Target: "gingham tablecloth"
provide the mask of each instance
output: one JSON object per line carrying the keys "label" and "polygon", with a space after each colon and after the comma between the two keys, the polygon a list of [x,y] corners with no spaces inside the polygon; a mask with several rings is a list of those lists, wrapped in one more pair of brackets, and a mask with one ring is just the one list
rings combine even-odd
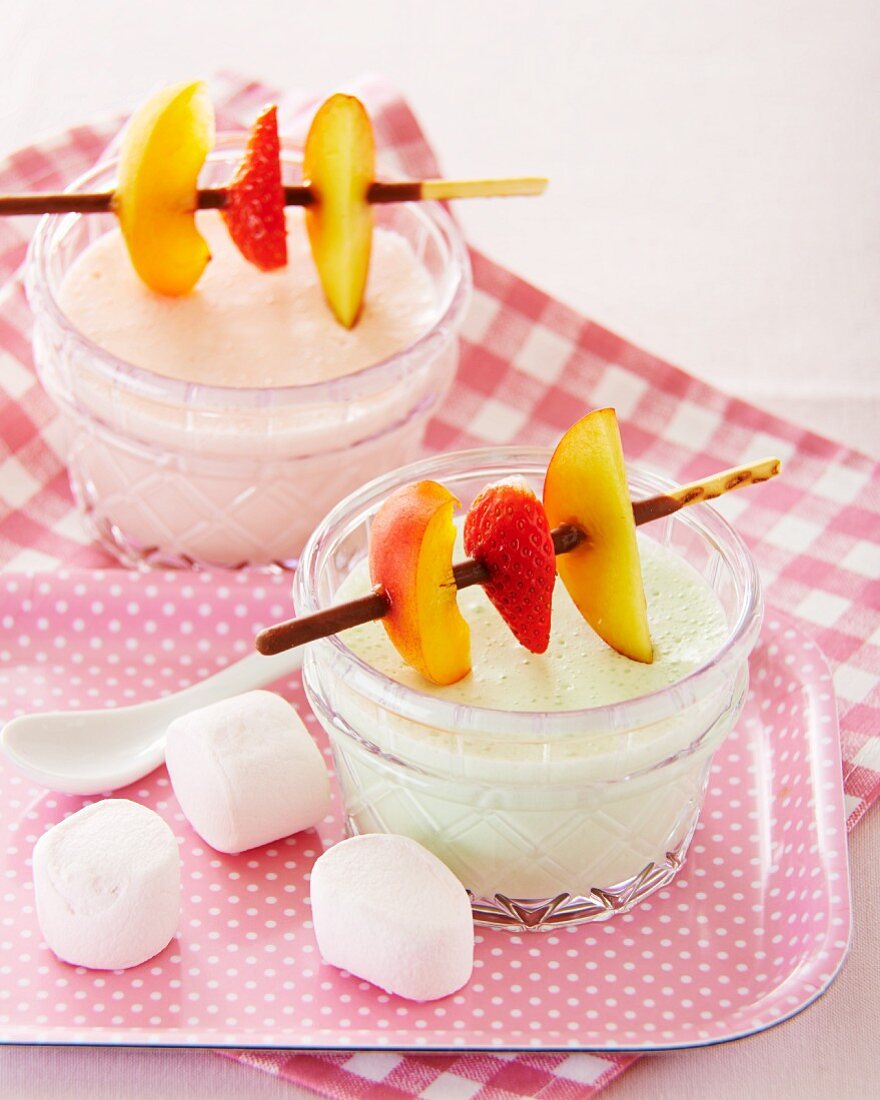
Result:
{"label": "gingham tablecloth", "polygon": [[[880,464],[715,390],[582,317],[474,252],[475,298],[463,332],[463,354],[456,387],[428,431],[427,446],[435,451],[497,443],[549,444],[583,411],[607,404],[618,408],[626,457],[682,480],[772,453],[784,459],[784,476],[760,488],[726,498],[721,505],[749,543],[761,568],[767,601],[793,613],[822,646],[833,668],[839,706],[849,828],[853,827],[880,792]],[[92,545],[73,506],[62,459],[56,413],[34,376],[30,350],[30,318],[18,273],[34,223],[21,219],[0,220],[0,445],[0,567],[11,570],[48,570],[63,564],[88,569],[115,565],[104,552]],[[446,1094],[484,1100],[523,1096],[565,1100],[593,1095],[634,1060],[628,1055],[553,1054],[485,1055],[293,1053],[224,1051],[226,1055],[336,1098],[383,1098]],[[60,188],[92,165],[119,130],[119,118],[71,130],[13,155],[0,165],[0,191]],[[392,87],[375,78],[352,87],[371,110],[382,155],[412,177],[440,175],[438,164],[412,112]],[[219,129],[245,126],[266,99],[278,100],[283,133],[303,135],[316,100],[299,92],[279,96],[261,84],[224,74],[213,82]]]}

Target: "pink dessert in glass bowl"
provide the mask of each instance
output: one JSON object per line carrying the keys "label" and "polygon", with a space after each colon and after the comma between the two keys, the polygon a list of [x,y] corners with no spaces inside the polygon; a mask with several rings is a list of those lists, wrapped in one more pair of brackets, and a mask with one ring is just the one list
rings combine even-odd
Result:
{"label": "pink dessert in glass bowl", "polygon": [[[87,522],[101,543],[123,561],[137,565],[292,567],[313,527],[334,503],[365,481],[416,457],[428,419],[450,386],[458,362],[457,333],[470,296],[471,277],[466,248],[451,218],[435,203],[387,205],[377,211],[373,256],[363,315],[351,331],[338,325],[323,300],[299,212],[288,212],[288,268],[268,274],[251,267],[237,252],[215,211],[197,216],[214,258],[195,291],[181,300],[161,297],[142,285],[130,267],[113,215],[56,215],[43,218],[30,249],[27,286],[34,315],[34,355],[39,377],[61,411],[71,484]],[[208,187],[227,181],[244,150],[243,134],[220,137],[199,181]],[[116,166],[110,162],[77,181],[75,190],[98,190],[112,186]],[[284,183],[301,181],[301,157],[289,147],[281,152]]]}

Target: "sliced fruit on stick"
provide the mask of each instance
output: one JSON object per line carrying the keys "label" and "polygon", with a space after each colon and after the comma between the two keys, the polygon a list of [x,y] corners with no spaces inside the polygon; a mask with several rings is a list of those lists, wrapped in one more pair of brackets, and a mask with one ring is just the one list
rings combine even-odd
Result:
{"label": "sliced fruit on stick", "polygon": [[[379,588],[364,597],[324,609],[309,615],[275,624],[261,631],[256,637],[256,648],[263,655],[272,655],[326,637],[368,622],[381,619],[389,613],[390,603],[385,593]],[[778,475],[781,467],[779,459],[771,457],[756,462],[725,470],[659,495],[632,502],[634,524],[639,525],[670,515],[693,504],[714,499],[726,493],[768,480]],[[458,590],[489,581],[489,571],[483,563],[471,559],[456,563],[452,568],[453,581]],[[563,524],[551,530],[555,555],[559,557],[572,553],[585,543],[587,536],[578,526]]]}
{"label": "sliced fruit on stick", "polygon": [[[258,119],[246,158],[236,178],[226,187],[197,188],[198,175],[214,139],[213,113],[202,82],[170,86],[153,95],[132,117],[123,140],[118,183],[116,191],[84,192],[74,191],[0,195],[0,216],[117,212],[135,270],[150,288],[173,297],[191,291],[211,255],[195,227],[194,214],[197,209],[224,210],[234,239],[248,259],[266,271],[284,265],[287,248],[280,235],[279,199],[280,171],[274,110]],[[317,112],[307,139],[304,167],[305,183],[281,187],[281,204],[307,207],[310,241],[327,299],[341,323],[351,328],[359,314],[369,266],[373,219],[370,204],[542,194],[549,181],[544,177],[376,181],[373,176],[375,154],[371,122],[362,104],[355,97],[338,94],[327,100]]]}
{"label": "sliced fruit on stick", "polygon": [[260,113],[253,126],[244,157],[233,179],[226,189],[226,202],[221,214],[233,240],[246,259],[263,271],[271,271],[285,266],[287,262],[285,199],[281,176],[280,147],[277,125],[277,109],[273,104]]}
{"label": "sliced fruit on stick", "polygon": [[558,573],[578,610],[601,638],[620,653],[639,662],[652,663],[653,654],[632,506],[615,410],[599,409],[578,420],[563,436],[548,465],[544,487],[544,506],[551,526],[573,525],[585,534],[584,542],[557,562]]}
{"label": "sliced fruit on stick", "polygon": [[556,573],[555,549],[545,509],[522,478],[514,478],[487,486],[475,499],[468,512],[464,526],[464,547],[469,556],[486,567],[489,578],[484,585],[486,595],[499,612],[519,642],[534,653],[545,653],[550,639],[552,598]]}
{"label": "sliced fruit on stick", "polygon": [[131,260],[138,275],[152,289],[164,295],[181,296],[193,289],[210,258],[209,247],[195,226],[195,199],[199,173],[214,142],[214,114],[204,83],[198,82],[169,87],[155,94],[131,118],[125,130],[120,151],[117,186],[113,203]]}
{"label": "sliced fruit on stick", "polygon": [[371,578],[387,601],[387,609],[382,619],[390,639],[404,660],[432,682],[441,685],[455,683],[471,670],[469,628],[457,607],[457,592],[451,564],[456,532],[452,517],[459,502],[450,491],[435,481],[423,481],[398,489],[384,502],[374,518],[370,535],[369,562]]}
{"label": "sliced fruit on stick", "polygon": [[367,197],[375,171],[375,151],[372,125],[363,104],[353,96],[337,94],[330,97],[317,111],[307,135],[302,171],[314,198],[306,208],[306,221],[311,248],[327,301],[340,323],[351,329],[360,313],[370,262],[374,214]]}

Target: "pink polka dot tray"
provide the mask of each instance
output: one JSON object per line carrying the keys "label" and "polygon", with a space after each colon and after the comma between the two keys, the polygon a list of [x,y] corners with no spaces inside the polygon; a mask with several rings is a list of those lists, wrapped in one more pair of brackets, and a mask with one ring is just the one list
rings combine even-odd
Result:
{"label": "pink polka dot tray", "polygon": [[[480,929],[473,980],[460,994],[424,1006],[400,1000],[320,962],[309,919],[308,873],[316,854],[341,837],[342,823],[336,807],[319,828],[238,856],[218,855],[201,842],[180,813],[163,767],[119,793],[158,810],[178,836],[183,862],[183,903],[178,935],[158,957],[126,972],[93,972],[61,963],[42,942],[34,912],[30,860],[33,844],[45,829],[91,800],[46,792],[0,762],[2,903],[0,933],[0,1040],[26,1042],[312,1048],[652,1050],[720,1042],[762,1030],[800,1011],[827,988],[845,958],[850,928],[848,872],[836,710],[830,677],[821,653],[785,616],[771,611],[751,663],[751,694],[737,729],[715,756],[709,796],[685,866],[673,882],[630,912],[602,922],[530,935]],[[195,681],[249,651],[255,630],[289,613],[288,579],[180,574],[144,575],[115,571],[3,576],[0,581],[0,720],[25,711],[118,705],[156,696]],[[297,677],[273,685],[307,713]]]}

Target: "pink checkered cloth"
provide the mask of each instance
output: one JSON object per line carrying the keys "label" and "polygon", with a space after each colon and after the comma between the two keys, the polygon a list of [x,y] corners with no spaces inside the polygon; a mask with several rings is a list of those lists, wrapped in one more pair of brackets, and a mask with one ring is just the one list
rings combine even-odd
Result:
{"label": "pink checkered cloth", "polygon": [[[822,646],[833,668],[839,703],[849,826],[854,825],[880,793],[880,464],[707,386],[591,322],[474,252],[475,299],[463,332],[463,356],[456,387],[428,433],[428,448],[442,450],[498,443],[547,444],[557,439],[579,411],[610,404],[618,408],[626,456],[682,480],[772,453],[784,460],[784,476],[758,490],[725,498],[723,508],[749,542],[760,565],[768,601],[794,613]],[[89,541],[74,509],[58,445],[56,413],[34,376],[30,348],[30,317],[17,273],[33,226],[23,219],[0,222],[0,355],[0,566],[16,570],[52,569],[58,566],[113,567],[114,562]],[[222,1052],[231,1057],[340,1100],[369,1096],[378,1100],[442,1094],[487,1100],[526,1096],[563,1100],[592,1096],[635,1059],[628,1055],[339,1053]],[[93,164],[118,130],[119,119],[75,129],[0,162],[0,191],[60,188]],[[369,107],[384,157],[413,178],[440,175],[437,162],[413,114],[396,92],[381,80],[367,80],[353,88]],[[278,99],[283,133],[303,133],[316,100],[299,93],[279,97],[262,85],[224,74],[213,88],[220,129],[242,127],[266,99]]]}

